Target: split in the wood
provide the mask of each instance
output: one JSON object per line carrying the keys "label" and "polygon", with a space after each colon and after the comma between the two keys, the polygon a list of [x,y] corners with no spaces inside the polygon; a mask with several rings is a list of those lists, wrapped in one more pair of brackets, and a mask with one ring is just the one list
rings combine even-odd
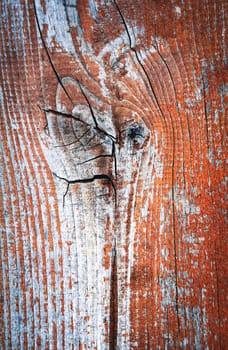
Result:
{"label": "split in the wood", "polygon": [[[75,115],[75,114],[65,112],[53,109],[54,108],[44,108],[38,107],[46,113],[52,113],[58,116],[60,116],[64,118],[69,118],[79,122],[89,127],[89,128],[93,127],[91,125],[80,118],[80,114]],[[93,112],[93,120],[95,120],[96,121],[95,124],[94,129],[98,131],[98,132],[101,136],[110,138],[113,141],[117,141],[117,137],[116,137],[109,133],[101,127],[99,125]],[[90,111],[92,111],[92,107],[90,105]]]}
{"label": "split in the wood", "polygon": [[[113,157],[115,161],[115,145],[113,141],[112,146],[112,153],[108,154],[103,154],[93,157],[82,162],[77,163],[77,165],[81,165],[101,158],[111,158]],[[115,169],[115,175],[117,175],[116,172],[117,169]]]}
{"label": "split in the wood", "polygon": [[[87,126],[88,128],[79,138],[75,136],[75,140],[69,143],[61,145],[57,145],[54,147],[64,147],[71,146],[77,143],[80,143],[81,147],[86,148],[97,135],[94,134],[87,142],[86,144],[83,144],[81,140],[82,140],[84,136],[86,136],[90,130],[91,132],[92,127],[87,123],[81,119],[80,120],[80,115],[76,116],[72,114],[55,110],[50,108],[43,108],[42,110],[46,113],[52,113],[58,116],[58,115],[65,118],[70,118],[74,120],[78,121]],[[100,127],[99,128],[98,124],[96,120],[96,125],[93,128],[98,131],[99,136],[102,138],[108,137],[111,141],[112,145],[112,152],[109,154],[102,154],[91,158],[82,162],[77,163],[77,165],[81,165],[100,158],[105,158],[109,157],[114,159],[114,166],[115,176],[117,176],[117,162],[116,158],[115,145],[117,141],[117,138],[110,134]],[[100,143],[95,146],[100,146],[105,142],[100,142]],[[79,150],[79,147],[74,148]],[[96,119],[94,115],[94,117],[95,121]]]}
{"label": "split in the wood", "polygon": [[131,36],[129,31],[128,26],[124,17],[116,0],[113,0],[113,2],[122,21],[124,27],[126,31],[127,36],[129,41],[129,46],[130,50],[134,53],[136,60],[141,68],[147,81],[158,108],[158,109],[164,120],[165,120],[165,117],[161,107],[154,89],[147,71],[141,61],[139,57],[139,55],[136,49],[132,44]]}
{"label": "split in the wood", "polygon": [[109,342],[110,350],[114,350],[117,349],[117,345],[118,325],[118,277],[117,255],[117,246],[116,239],[115,239],[112,250],[111,262],[111,266],[110,287],[110,309],[109,330]]}
{"label": "split in the wood", "polygon": [[80,115],[76,116],[71,113],[64,112],[60,111],[50,108],[40,108],[46,113],[52,113],[58,116],[63,116],[61,117],[73,119],[87,126],[91,126],[90,125],[80,118]]}
{"label": "split in the wood", "polygon": [[[95,126],[90,125],[81,119],[79,115],[78,116],[72,115],[74,114],[64,112],[49,108],[43,108],[44,113],[52,113],[55,115],[60,116],[64,118],[70,118],[85,125],[89,128],[78,138],[72,142],[68,143],[69,144],[54,146],[56,147],[60,147],[72,145],[80,141],[80,145],[84,148],[91,143],[92,139],[97,135],[95,134],[88,140],[86,144],[81,143],[82,138],[93,128],[97,131],[101,138],[101,139],[107,137],[111,140],[112,146],[112,152],[109,154],[102,154],[91,158],[77,164],[78,165],[82,165],[91,161],[96,160],[100,158],[105,158],[109,157],[114,159],[114,169],[115,177],[117,177],[117,165],[115,147],[116,138],[108,133],[99,126],[91,106],[90,105],[90,110],[93,114],[93,118]],[[67,182],[67,187],[65,192],[63,196],[63,205],[65,205],[65,198],[68,192],[70,184],[81,183],[87,183],[92,182],[99,179],[105,179],[109,181],[113,187],[115,199],[115,203],[116,205],[117,197],[116,188],[112,179],[109,175],[105,174],[101,174],[95,175],[90,178],[70,180],[66,179],[68,178],[61,177],[54,173],[56,177]],[[98,145],[102,145],[101,141]]]}
{"label": "split in the wood", "polygon": [[36,0],[33,0],[34,10],[35,17],[38,29],[41,39],[42,43],[48,58],[49,62],[54,73],[60,85],[68,98],[73,105],[73,102],[71,98],[71,97],[68,92],[64,85],[63,86],[62,80],[58,73],[57,69],[56,69],[51,57],[51,56],[48,49],[44,39],[40,25],[36,8],[35,1]]}
{"label": "split in the wood", "polygon": [[92,177],[91,178],[77,179],[70,180],[64,177],[59,176],[55,173],[53,171],[53,175],[59,179],[64,181],[67,183],[67,187],[65,192],[63,196],[63,206],[65,206],[65,198],[69,190],[69,186],[72,184],[83,183],[91,183],[95,181],[96,180],[106,180],[110,183],[112,187],[114,192],[115,204],[117,203],[117,193],[115,185],[111,176],[106,174],[99,174],[95,175]]}

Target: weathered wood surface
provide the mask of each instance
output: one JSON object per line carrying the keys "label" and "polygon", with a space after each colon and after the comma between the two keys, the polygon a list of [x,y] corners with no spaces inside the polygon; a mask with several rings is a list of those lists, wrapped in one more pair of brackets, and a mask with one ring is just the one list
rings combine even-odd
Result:
{"label": "weathered wood surface", "polygon": [[203,0],[168,1],[136,0],[124,1],[94,0],[36,1],[3,0],[0,5],[1,27],[1,78],[0,83],[1,113],[1,281],[2,349],[227,349],[227,306],[226,302],[227,282],[227,256],[225,211],[225,106],[228,89],[225,81],[227,77],[226,27],[227,1]]}

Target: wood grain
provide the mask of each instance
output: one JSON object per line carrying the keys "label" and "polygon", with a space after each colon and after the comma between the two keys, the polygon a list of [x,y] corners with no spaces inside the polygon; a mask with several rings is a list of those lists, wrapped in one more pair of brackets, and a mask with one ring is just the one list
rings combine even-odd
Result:
{"label": "wood grain", "polygon": [[0,93],[1,107],[1,286],[2,349],[220,349],[227,348],[227,240],[225,162],[226,156],[227,76],[227,52],[226,31],[228,10],[226,1],[206,0],[202,1],[98,0],[35,1],[3,0],[0,5],[1,45]]}

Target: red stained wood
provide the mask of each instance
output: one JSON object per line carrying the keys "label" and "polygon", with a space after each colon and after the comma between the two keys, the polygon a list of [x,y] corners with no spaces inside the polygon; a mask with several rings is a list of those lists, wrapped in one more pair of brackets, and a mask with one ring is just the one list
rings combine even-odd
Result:
{"label": "red stained wood", "polygon": [[3,0],[0,5],[1,19],[1,67],[0,71],[1,127],[1,287],[2,349],[227,349],[227,243],[225,163],[226,156],[227,74],[226,30],[228,9],[226,1],[121,1],[66,1],[58,5],[50,1],[32,1],[24,2]]}

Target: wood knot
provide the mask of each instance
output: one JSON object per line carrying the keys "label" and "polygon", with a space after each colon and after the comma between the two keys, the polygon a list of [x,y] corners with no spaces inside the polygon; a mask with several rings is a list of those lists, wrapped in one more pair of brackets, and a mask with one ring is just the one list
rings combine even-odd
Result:
{"label": "wood knot", "polygon": [[127,135],[128,141],[132,143],[134,147],[135,146],[140,146],[144,143],[145,137],[144,129],[142,126],[142,125],[137,124],[133,124],[127,131]]}
{"label": "wood knot", "polygon": [[149,132],[145,125],[144,124],[135,122],[129,126],[121,132],[121,140],[124,147],[130,148],[135,150],[139,150],[145,146],[146,140],[148,140],[149,136]]}

